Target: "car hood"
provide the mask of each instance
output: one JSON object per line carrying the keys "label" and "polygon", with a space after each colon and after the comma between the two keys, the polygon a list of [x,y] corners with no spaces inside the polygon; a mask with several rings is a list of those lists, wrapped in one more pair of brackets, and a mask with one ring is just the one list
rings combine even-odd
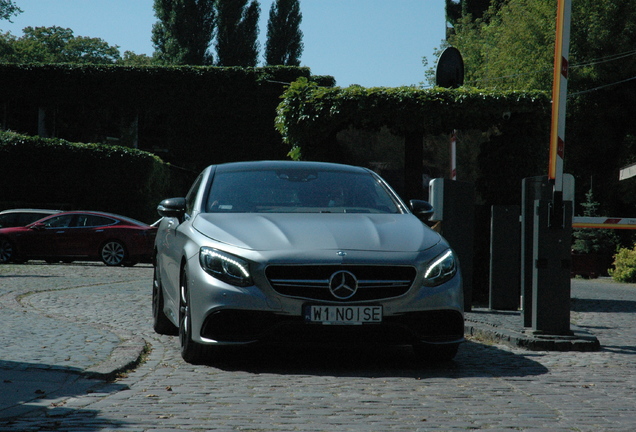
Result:
{"label": "car hood", "polygon": [[5,228],[0,228],[0,234],[5,235],[12,235],[30,231],[29,230],[29,229],[25,227],[7,227]]}
{"label": "car hood", "polygon": [[241,248],[259,251],[272,250],[333,250],[337,249],[394,252],[415,252],[428,249],[441,241],[441,236],[427,227],[412,214],[293,213],[277,214],[235,213],[231,214],[210,213],[197,215],[193,221],[193,228],[213,240]]}

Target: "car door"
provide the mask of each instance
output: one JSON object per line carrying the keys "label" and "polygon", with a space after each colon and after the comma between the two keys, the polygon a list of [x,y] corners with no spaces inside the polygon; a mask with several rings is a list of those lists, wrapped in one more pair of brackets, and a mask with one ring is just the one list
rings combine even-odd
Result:
{"label": "car door", "polygon": [[64,247],[64,238],[70,227],[73,224],[76,214],[63,214],[54,216],[32,226],[28,232],[24,234],[20,240],[20,247],[24,255],[28,257],[54,257],[63,255]]}
{"label": "car door", "polygon": [[65,256],[74,257],[84,257],[97,256],[100,246],[106,238],[105,227],[113,225],[118,222],[114,219],[100,215],[86,214],[78,214],[72,226],[57,239],[60,241],[60,249]]}
{"label": "car door", "polygon": [[181,266],[181,262],[184,255],[184,249],[187,237],[184,233],[190,225],[191,221],[191,216],[194,210],[196,198],[204,178],[204,174],[201,174],[193,184],[185,198],[185,213],[182,221],[175,217],[164,217],[159,226],[156,238],[156,244],[158,251],[157,258],[160,274],[160,278],[165,290],[166,296],[165,300],[172,310],[177,310],[179,303],[179,294]]}
{"label": "car door", "polygon": [[159,227],[157,235],[159,241],[156,243],[158,250],[157,260],[159,261],[160,277],[166,293],[165,301],[173,310],[177,310],[179,303],[181,264],[184,254],[184,248],[186,239],[183,234],[186,224],[190,224],[190,217],[186,214],[183,222],[175,217],[164,217]]}

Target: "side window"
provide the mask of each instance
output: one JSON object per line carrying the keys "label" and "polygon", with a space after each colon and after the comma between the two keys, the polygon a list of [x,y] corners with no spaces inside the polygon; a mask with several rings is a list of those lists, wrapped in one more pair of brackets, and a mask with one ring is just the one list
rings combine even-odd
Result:
{"label": "side window", "polygon": [[46,227],[55,228],[65,228],[71,226],[72,219],[76,216],[73,214],[68,215],[63,215],[54,217],[49,219],[44,223]]}
{"label": "side window", "polygon": [[199,175],[199,176],[190,189],[186,197],[186,215],[191,215],[194,210],[194,205],[196,198],[197,193],[202,182],[203,175]]}
{"label": "side window", "polygon": [[3,214],[5,215],[0,215],[0,228],[5,227],[10,227],[12,222],[11,214]]}
{"label": "side window", "polygon": [[45,217],[46,217],[46,214],[41,214],[23,213],[20,213],[16,214],[17,218],[16,222],[17,226],[25,226],[29,224]]}
{"label": "side window", "polygon": [[95,227],[112,225],[116,223],[116,220],[105,217],[94,215],[79,215],[76,225],[78,227]]}

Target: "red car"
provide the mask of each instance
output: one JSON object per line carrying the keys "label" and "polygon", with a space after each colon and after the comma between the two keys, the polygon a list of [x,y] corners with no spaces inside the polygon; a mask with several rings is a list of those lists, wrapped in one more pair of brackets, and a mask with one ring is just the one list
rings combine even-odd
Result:
{"label": "red car", "polygon": [[151,262],[157,228],[129,218],[111,213],[84,211],[73,211],[59,213],[39,220],[26,226],[0,229],[0,263],[14,262],[19,263],[32,259],[41,259],[49,262],[96,261],[100,260],[109,266],[133,265],[139,262]]}

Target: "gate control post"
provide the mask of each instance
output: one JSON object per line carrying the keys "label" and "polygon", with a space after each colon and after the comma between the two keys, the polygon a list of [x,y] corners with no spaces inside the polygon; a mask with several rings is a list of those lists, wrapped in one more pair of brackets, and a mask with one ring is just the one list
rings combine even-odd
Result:
{"label": "gate control post", "polygon": [[[521,234],[521,302],[523,326],[528,328],[533,327],[533,289],[535,277],[535,262],[534,258],[535,242],[535,200],[551,201],[553,193],[552,186],[547,176],[538,176],[523,179],[522,185]],[[574,201],[574,177],[570,174],[564,174],[563,179],[564,195],[564,201]],[[567,238],[567,243],[571,246],[571,238]],[[569,212],[570,217],[573,212]]]}
{"label": "gate control post", "polygon": [[523,179],[522,184],[522,208],[521,213],[522,217],[521,232],[521,304],[523,323],[523,327],[532,327],[532,322],[533,272],[534,265],[533,258],[533,244],[534,228],[535,200],[549,200],[552,195],[552,189],[547,176],[538,176]]}
{"label": "gate control post", "polygon": [[555,208],[554,201],[544,200],[535,200],[534,206],[535,210],[533,238],[533,259],[534,263],[533,272],[532,299],[532,332],[537,335],[573,335],[570,326],[570,282],[572,219],[572,201],[562,201],[562,208]]}
{"label": "gate control post", "polygon": [[492,207],[491,224],[489,303],[489,308],[493,310],[518,310],[520,303],[520,288],[521,278],[520,274],[521,250],[521,239],[520,206],[516,205],[498,205]]}
{"label": "gate control post", "polygon": [[441,221],[441,233],[457,254],[461,266],[464,295],[464,311],[470,311],[472,306],[473,263],[474,247],[474,218],[475,196],[474,185],[471,183],[439,178],[431,180],[429,187],[429,200],[433,207],[432,221]]}

